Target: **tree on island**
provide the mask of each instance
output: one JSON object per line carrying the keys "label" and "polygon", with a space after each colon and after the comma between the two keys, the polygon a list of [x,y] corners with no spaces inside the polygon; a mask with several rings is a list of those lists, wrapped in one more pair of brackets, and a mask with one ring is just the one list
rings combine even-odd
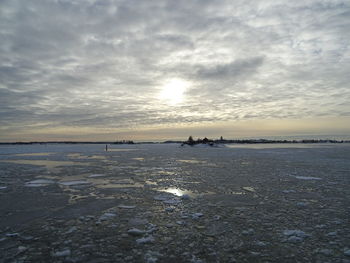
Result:
{"label": "tree on island", "polygon": [[182,145],[186,145],[185,144],[192,146],[198,144],[207,144],[211,146],[215,145],[214,144],[214,141],[209,139],[206,137],[203,139],[198,138],[196,141],[194,140],[192,136],[189,136],[188,140],[182,143]]}
{"label": "tree on island", "polygon": [[190,145],[194,145],[195,143],[195,142],[192,136],[189,136],[187,143]]}

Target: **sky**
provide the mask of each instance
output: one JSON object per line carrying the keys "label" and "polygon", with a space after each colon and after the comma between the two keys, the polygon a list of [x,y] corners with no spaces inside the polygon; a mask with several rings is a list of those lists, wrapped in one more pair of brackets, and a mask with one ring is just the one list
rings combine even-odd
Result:
{"label": "sky", "polygon": [[143,140],[185,139],[189,136],[239,138],[248,137],[322,135],[350,136],[350,0],[305,0],[301,1],[279,0],[154,0],[0,0],[0,141],[91,140],[120,140],[124,139]]}

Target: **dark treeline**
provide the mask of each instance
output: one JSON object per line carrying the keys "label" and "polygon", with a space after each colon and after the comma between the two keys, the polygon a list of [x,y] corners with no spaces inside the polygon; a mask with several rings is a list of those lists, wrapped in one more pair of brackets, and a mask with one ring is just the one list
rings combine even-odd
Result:
{"label": "dark treeline", "polygon": [[136,144],[131,140],[120,140],[122,141],[118,141],[111,143],[114,144]]}
{"label": "dark treeline", "polygon": [[291,140],[280,140],[258,139],[224,139],[221,135],[220,139],[216,139],[214,140],[206,138],[202,139],[198,138],[197,140],[194,140],[192,136],[190,136],[187,141],[182,142],[182,145],[190,145],[192,146],[198,144],[207,144],[212,146],[215,144],[281,144],[306,143],[349,143],[350,141],[348,140],[343,140],[323,139],[313,139]]}
{"label": "dark treeline", "polygon": [[41,144],[112,144],[115,142],[100,142],[82,141],[50,141],[38,142],[34,141],[32,142],[0,142],[0,145],[24,145]]}

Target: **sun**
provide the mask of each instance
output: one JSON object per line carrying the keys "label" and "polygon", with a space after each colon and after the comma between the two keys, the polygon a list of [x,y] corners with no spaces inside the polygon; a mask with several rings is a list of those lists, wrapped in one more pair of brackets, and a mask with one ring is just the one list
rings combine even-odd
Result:
{"label": "sun", "polygon": [[162,87],[159,96],[160,99],[167,102],[167,103],[171,105],[175,105],[181,103],[183,100],[183,95],[187,88],[188,88],[189,84],[187,81],[180,79],[170,79],[172,80],[167,80]]}

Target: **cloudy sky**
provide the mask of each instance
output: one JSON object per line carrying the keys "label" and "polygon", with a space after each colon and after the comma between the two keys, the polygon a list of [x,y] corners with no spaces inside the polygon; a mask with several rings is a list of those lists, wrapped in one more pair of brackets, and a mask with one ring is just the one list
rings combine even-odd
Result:
{"label": "cloudy sky", "polygon": [[190,133],[194,136],[256,137],[283,135],[350,135],[350,2],[346,0],[305,0],[301,1],[279,0],[161,0],[156,1],[124,0],[1,0],[0,5],[0,141],[37,140],[105,140],[124,139],[149,140],[186,138]]}

